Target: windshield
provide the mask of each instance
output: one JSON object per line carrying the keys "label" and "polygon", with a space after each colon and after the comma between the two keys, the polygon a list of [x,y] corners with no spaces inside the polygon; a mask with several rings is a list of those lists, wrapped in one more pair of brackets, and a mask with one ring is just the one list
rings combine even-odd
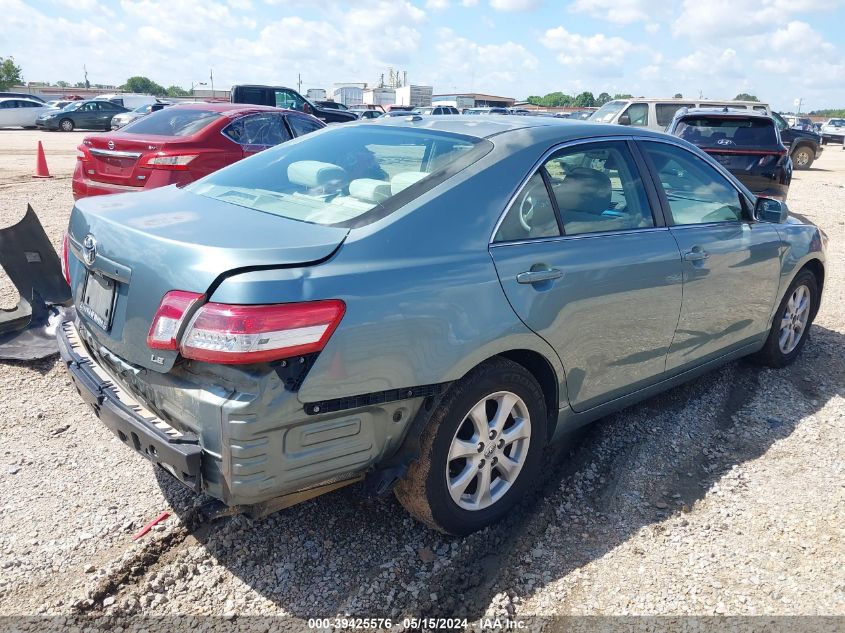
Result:
{"label": "windshield", "polygon": [[77,110],[78,108],[86,102],[80,101],[75,101],[77,102],[72,102],[63,107],[63,111],[70,112]]}
{"label": "windshield", "polygon": [[149,113],[152,107],[151,105],[147,104],[145,104],[133,110],[136,113],[144,114]]}
{"label": "windshield", "polygon": [[626,106],[627,102],[625,101],[610,101],[595,112],[590,116],[589,120],[601,123],[610,123],[618,113]]}
{"label": "windshield", "polygon": [[351,227],[363,226],[387,215],[477,160],[491,150],[493,144],[483,139],[422,129],[387,126],[365,127],[351,126],[331,128],[276,147],[216,172],[186,187],[196,194],[283,217],[324,225]]}
{"label": "windshield", "polygon": [[185,137],[195,134],[220,117],[220,113],[201,109],[183,109],[167,108],[152,113],[147,116],[137,119],[125,127],[123,131],[134,134],[144,134],[151,135]]}
{"label": "windshield", "polygon": [[692,117],[682,119],[677,126],[676,135],[696,145],[704,147],[710,147],[727,149],[745,147],[773,146],[779,144],[772,119],[756,119],[705,117]]}
{"label": "windshield", "polygon": [[828,123],[828,125],[837,126],[835,127],[845,126],[845,119],[831,119]]}

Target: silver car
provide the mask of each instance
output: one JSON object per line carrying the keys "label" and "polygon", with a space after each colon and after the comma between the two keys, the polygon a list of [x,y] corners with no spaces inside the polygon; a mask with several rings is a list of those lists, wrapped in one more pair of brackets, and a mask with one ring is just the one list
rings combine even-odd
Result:
{"label": "silver car", "polygon": [[123,127],[129,123],[151,113],[162,109],[173,104],[165,102],[159,102],[152,104],[146,104],[128,112],[117,115],[111,119],[111,130],[116,130]]}

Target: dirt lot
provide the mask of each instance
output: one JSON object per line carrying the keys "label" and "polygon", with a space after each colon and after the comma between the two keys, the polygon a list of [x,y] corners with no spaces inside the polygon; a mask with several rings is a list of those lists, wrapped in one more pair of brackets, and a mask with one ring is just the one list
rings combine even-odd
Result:
{"label": "dirt lot", "polygon": [[[824,302],[803,355],[792,368],[774,371],[739,362],[599,422],[546,457],[541,493],[505,523],[463,539],[444,538],[411,521],[392,497],[366,501],[354,487],[287,509],[259,523],[235,517],[210,524],[196,520],[198,500],[115,440],[79,400],[58,360],[0,364],[0,615],[163,614],[287,616],[292,628],[307,629],[308,617],[453,615],[477,619],[485,614],[521,617],[553,615],[845,615],[845,297],[845,150],[831,145],[810,172],[797,172],[789,195],[791,207],[819,224],[831,238]],[[18,220],[30,201],[57,246],[72,204],[69,179],[80,134],[0,132],[0,227]],[[60,177],[47,181],[30,180],[37,138],[43,138],[51,170]],[[135,544],[130,540],[139,527],[166,510],[171,517]]]}

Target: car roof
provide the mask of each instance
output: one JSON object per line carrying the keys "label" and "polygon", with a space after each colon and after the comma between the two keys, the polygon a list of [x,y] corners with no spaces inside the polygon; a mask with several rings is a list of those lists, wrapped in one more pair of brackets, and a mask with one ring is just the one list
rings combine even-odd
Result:
{"label": "car roof", "polygon": [[38,101],[37,99],[33,99],[28,97],[19,96],[11,96],[9,97],[0,97],[0,101],[6,101],[10,100],[21,101],[21,100],[26,101],[31,101],[39,104],[43,106],[45,102]]}
{"label": "car roof", "polygon": [[244,112],[249,112],[266,111],[305,114],[293,110],[261,105],[247,104],[241,104],[225,102],[195,102],[172,105],[167,108],[168,111],[183,109],[201,109],[207,111],[216,112],[230,116]]}
{"label": "car roof", "polygon": [[546,117],[529,117],[518,115],[482,115],[470,117],[461,115],[421,116],[409,113],[407,117],[392,117],[380,118],[368,125],[407,127],[445,132],[480,138],[489,138],[501,135],[510,135],[514,132],[527,132],[525,144],[547,139],[560,142],[572,139],[581,138],[616,136],[630,136],[635,132],[637,136],[646,136],[658,138],[666,138],[664,134],[639,128],[634,131],[630,127],[611,124],[600,124],[582,120],[574,120]]}
{"label": "car roof", "polygon": [[707,107],[705,108],[689,108],[685,110],[679,110],[678,115],[679,118],[684,118],[688,116],[700,116],[704,115],[715,118],[745,118],[772,119],[772,117],[765,112],[739,108],[722,108]]}

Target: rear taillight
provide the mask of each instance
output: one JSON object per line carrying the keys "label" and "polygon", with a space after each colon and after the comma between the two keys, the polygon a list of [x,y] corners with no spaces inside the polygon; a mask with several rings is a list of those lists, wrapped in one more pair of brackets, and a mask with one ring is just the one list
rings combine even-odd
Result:
{"label": "rear taillight", "polygon": [[183,291],[170,291],[164,297],[155,315],[147,337],[147,346],[153,349],[176,350],[178,345],[177,338],[180,327],[185,315],[194,303],[202,298],[201,294]]}
{"label": "rear taillight", "polygon": [[87,161],[89,158],[88,150],[85,144],[82,144],[77,147],[77,152],[76,157],[78,161]]}
{"label": "rear taillight", "polygon": [[345,304],[338,299],[312,302],[254,306],[207,303],[198,310],[185,330],[180,348],[181,354],[187,358],[209,362],[227,364],[260,363],[323,350],[345,313]]}
{"label": "rear taillight", "polygon": [[144,158],[141,163],[141,167],[156,169],[183,171],[187,170],[190,162],[197,158],[198,154],[167,154],[160,152],[160,153],[149,155]]}
{"label": "rear taillight", "polygon": [[68,284],[70,286],[69,267],[69,236],[67,232],[64,231],[62,243],[61,266],[62,275]]}

